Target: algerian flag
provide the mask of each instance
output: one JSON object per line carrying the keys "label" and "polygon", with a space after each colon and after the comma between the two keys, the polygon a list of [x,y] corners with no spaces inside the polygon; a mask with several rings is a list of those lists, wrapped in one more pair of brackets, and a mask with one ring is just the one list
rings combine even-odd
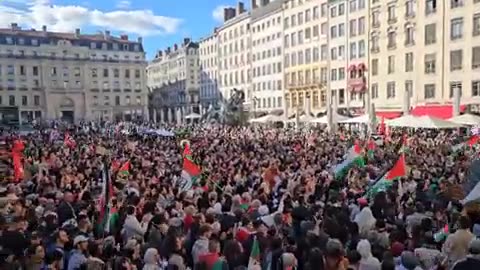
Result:
{"label": "algerian flag", "polygon": [[472,148],[479,143],[480,139],[480,136],[478,135],[473,135],[465,142],[457,144],[453,146],[452,147],[452,152],[457,152],[468,146],[471,148]]}
{"label": "algerian flag", "polygon": [[254,236],[254,240],[253,242],[249,260],[248,269],[254,269],[256,265],[258,267],[260,264],[260,250],[259,243],[256,236]]}
{"label": "algerian flag", "polygon": [[129,175],[130,166],[130,162],[129,160],[125,162],[119,169],[119,174],[124,175]]}
{"label": "algerian flag", "polygon": [[365,166],[365,162],[363,157],[361,154],[361,148],[357,142],[356,142],[354,146],[353,146],[348,150],[344,161],[339,164],[337,164],[333,170],[336,179],[341,179],[345,177],[348,173],[349,169],[354,165],[360,166],[361,167]]}

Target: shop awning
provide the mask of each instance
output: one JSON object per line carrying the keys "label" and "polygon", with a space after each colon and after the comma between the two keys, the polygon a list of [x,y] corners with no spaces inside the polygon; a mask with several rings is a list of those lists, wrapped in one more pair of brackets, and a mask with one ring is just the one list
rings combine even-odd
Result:
{"label": "shop awning", "polygon": [[[416,106],[411,112],[412,115],[417,116],[432,116],[438,118],[444,119],[448,119],[452,118],[453,114],[453,105],[426,105],[422,106]],[[466,108],[466,105],[461,105],[460,108],[460,112],[464,112]]]}
{"label": "shop awning", "polygon": [[392,119],[400,117],[402,114],[402,112],[398,111],[376,111],[376,115],[377,117],[378,118]]}

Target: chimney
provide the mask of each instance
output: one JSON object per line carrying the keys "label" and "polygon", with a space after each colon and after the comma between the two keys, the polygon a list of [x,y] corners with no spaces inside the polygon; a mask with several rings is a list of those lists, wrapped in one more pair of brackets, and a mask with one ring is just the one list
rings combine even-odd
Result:
{"label": "chimney", "polygon": [[166,52],[167,54],[171,52],[171,47],[167,47],[167,51]]}
{"label": "chimney", "polygon": [[237,10],[236,11],[237,15],[239,15],[243,13],[245,11],[244,4],[243,2],[238,2],[237,6]]}
{"label": "chimney", "polygon": [[163,56],[163,51],[161,50],[158,51],[158,56],[161,56],[159,57]]}
{"label": "chimney", "polygon": [[260,0],[260,6],[263,6],[261,7],[268,5],[270,1],[268,0]]}
{"label": "chimney", "polygon": [[76,29],[75,30],[75,36],[77,39],[80,35],[80,29],[78,28]]}
{"label": "chimney", "polygon": [[190,41],[190,38],[184,38],[184,42],[183,45],[188,45],[186,44],[190,43],[191,39]]}
{"label": "chimney", "polygon": [[174,51],[177,51],[178,49],[178,45],[176,44],[174,44]]}
{"label": "chimney", "polygon": [[142,44],[143,42],[143,38],[142,37],[138,37],[137,40],[138,43]]}
{"label": "chimney", "polygon": [[47,32],[47,27],[48,26],[44,25],[42,27],[43,32]]}
{"label": "chimney", "polygon": [[128,35],[121,35],[120,38],[121,40],[125,40],[128,41]]}
{"label": "chimney", "polygon": [[110,38],[110,32],[111,31],[107,30],[104,32],[104,39],[106,40]]}
{"label": "chimney", "polygon": [[14,30],[20,30],[20,26],[19,28],[17,23],[11,23],[11,29]]}
{"label": "chimney", "polygon": [[251,1],[251,5],[250,5],[252,10],[258,7],[257,4],[257,0],[249,0]]}

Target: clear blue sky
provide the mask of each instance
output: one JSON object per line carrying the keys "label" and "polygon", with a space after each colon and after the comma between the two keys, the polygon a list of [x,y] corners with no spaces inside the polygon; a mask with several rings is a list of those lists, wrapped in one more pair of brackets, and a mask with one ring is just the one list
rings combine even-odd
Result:
{"label": "clear blue sky", "polygon": [[[222,6],[235,6],[238,1],[232,0],[102,0],[0,0],[0,27],[8,27],[13,21],[24,27],[41,28],[42,25],[47,25],[49,29],[53,30],[73,32],[75,28],[81,28],[82,32],[91,32],[109,30],[115,35],[126,34],[133,38],[143,36],[144,44],[148,58],[152,58],[157,49],[163,49],[175,43],[180,43],[185,36],[196,39],[210,34],[215,26],[221,24]],[[248,8],[250,0],[246,0],[245,4]]]}

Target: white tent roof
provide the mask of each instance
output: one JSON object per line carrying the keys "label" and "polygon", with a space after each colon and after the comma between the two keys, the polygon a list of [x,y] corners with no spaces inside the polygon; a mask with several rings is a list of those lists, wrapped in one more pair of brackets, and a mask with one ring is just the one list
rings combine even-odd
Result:
{"label": "white tent roof", "polygon": [[450,118],[449,121],[459,124],[465,125],[469,125],[473,126],[479,124],[480,124],[480,117],[475,115],[469,114],[465,114]]}
{"label": "white tent roof", "polygon": [[[328,124],[328,119],[327,115],[325,115],[319,118],[314,119],[309,122],[314,123]],[[350,119],[349,117],[344,116],[336,114],[334,115],[333,116],[333,121],[335,122],[339,122],[344,121]]]}
{"label": "white tent roof", "polygon": [[445,129],[462,127],[462,125],[456,123],[441,119],[428,116],[415,117],[415,116],[408,115],[392,120],[391,120],[386,123],[388,126],[399,127],[421,128],[432,129]]}
{"label": "white tent roof", "polygon": [[364,115],[352,118],[347,119],[339,122],[340,123],[348,123],[352,124],[356,123],[360,123],[364,124],[369,123],[370,118],[368,114],[366,114]]}
{"label": "white tent roof", "polygon": [[197,119],[201,118],[201,115],[196,113],[192,113],[190,114],[185,116],[185,119]]}
{"label": "white tent roof", "polygon": [[268,115],[263,116],[258,118],[252,119],[249,120],[250,123],[261,123],[274,122],[283,121],[283,119],[281,116],[266,114]]}

